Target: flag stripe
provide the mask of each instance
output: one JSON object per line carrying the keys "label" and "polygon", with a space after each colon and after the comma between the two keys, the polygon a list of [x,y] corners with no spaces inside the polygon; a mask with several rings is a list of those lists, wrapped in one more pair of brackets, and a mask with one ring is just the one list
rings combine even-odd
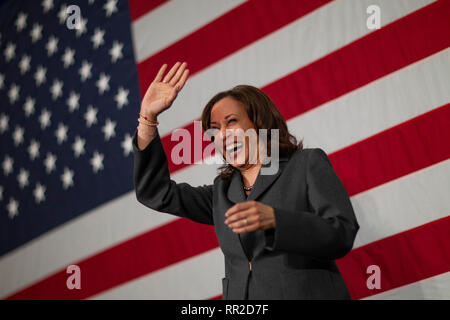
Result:
{"label": "flag stripe", "polygon": [[387,299],[392,300],[410,300],[437,299],[450,300],[450,283],[450,271],[442,274],[394,289],[386,291],[382,293],[373,295],[364,299],[373,300]]}
{"label": "flag stripe", "polygon": [[229,11],[207,25],[157,53],[139,64],[138,69],[142,95],[144,95],[147,88],[162,64],[167,63],[171,64],[181,59],[189,62],[189,69],[192,75],[251,43],[327,3],[332,0],[322,0],[297,2],[297,0],[284,0],[282,7],[277,0],[250,0]]}
{"label": "flag stripe", "polygon": [[[421,280],[450,271],[450,231],[450,216],[381,240],[353,250],[343,258],[337,261],[338,266],[350,290],[351,298],[359,299]],[[381,271],[381,289],[373,290],[368,289],[366,281],[369,276],[366,272],[367,266],[378,265]]]}
{"label": "flag stripe", "polygon": [[[351,200],[361,231],[357,235],[353,247],[357,248],[393,235],[448,216],[448,208],[450,208],[450,197],[446,196],[450,188],[450,159],[446,160],[404,176],[400,178],[368,190],[353,196]],[[377,229],[373,226],[383,226]]]}
{"label": "flag stripe", "polygon": [[[221,280],[224,276],[224,256],[219,247],[185,260],[181,263],[177,263],[165,268],[131,281],[127,282],[122,285],[89,298],[90,299],[123,299],[124,296],[128,299],[147,299],[151,300],[156,299],[203,299],[217,294],[222,291]],[[195,276],[201,273],[201,280]],[[180,279],[182,279],[182,288],[180,288]],[[157,288],[157,290],[148,290],[148,288]]]}
{"label": "flag stripe", "polygon": [[162,49],[167,47],[190,34],[224,14],[228,11],[242,4],[245,0],[238,0],[216,1],[212,6],[210,0],[192,0],[188,1],[182,0],[172,0],[142,16],[137,20],[132,23],[133,39],[136,61],[140,62],[155,54]]}
{"label": "flag stripe", "polygon": [[[381,239],[448,216],[448,209],[450,205],[450,199],[447,195],[447,190],[450,190],[450,159],[430,167],[420,170],[389,183],[384,184],[360,194],[356,195],[351,198],[360,227],[363,232],[358,233],[355,243],[354,248],[362,246]],[[149,298],[165,297],[170,296],[174,298],[182,297],[189,293],[182,291],[177,294],[173,294],[174,288],[180,289],[176,285],[156,286],[160,278],[178,280],[184,278],[175,272],[166,268],[146,276],[140,281],[125,284],[117,288],[113,288],[100,295],[103,299],[123,296],[134,297],[133,291],[140,292],[140,287],[152,288],[159,287],[157,291],[149,291],[142,295]],[[196,271],[185,271],[183,288],[200,287],[204,281],[216,282],[212,279],[220,280],[223,274],[212,268],[201,259],[191,268]],[[195,298],[206,298],[214,295],[210,291],[197,289]],[[201,285],[197,279],[190,277],[196,272],[202,274]],[[383,225],[382,229],[373,229],[377,225]],[[217,248],[217,255],[223,255],[221,251]],[[196,258],[189,259],[192,266]],[[426,192],[434,188],[435,192]]]}
{"label": "flag stripe", "polygon": [[[450,72],[450,49],[446,49],[419,61],[338,98],[324,104],[288,121],[288,127],[293,135],[303,138],[305,146],[319,146],[330,153],[357,142],[405,121],[432,110],[438,106],[442,106],[450,101],[450,80],[448,76]],[[432,85],[427,79],[434,79]],[[398,106],[409,106],[404,108]]]}
{"label": "flag stripe", "polygon": [[[450,50],[445,50],[380,80],[373,84],[359,89],[353,93],[332,101],[328,104],[288,121],[289,128],[299,128],[298,136],[304,133],[306,142],[311,136],[317,136],[317,141],[322,142],[330,153],[345,147],[358,140],[366,138],[386,128],[383,126],[401,123],[433,108],[427,104],[433,102],[450,101],[449,85],[447,76],[450,72],[450,66],[447,62],[450,56]],[[16,277],[12,276],[2,280],[0,296],[11,294],[21,288],[65,267],[75,261],[81,260],[92,253],[104,250],[116,243],[124,241],[136,235],[173,220],[175,217],[165,214],[160,214],[139,204],[133,191],[102,207],[91,211],[73,221],[46,234],[26,246],[0,258],[0,274],[17,274],[13,272],[20,265],[22,270]],[[188,182],[194,185],[210,184],[216,175],[216,165],[192,165],[178,171],[170,176],[177,182]],[[429,88],[421,81],[433,75],[438,80],[436,85]],[[368,125],[360,126],[360,122],[366,122],[370,116],[373,127],[367,132]],[[406,86],[408,94],[398,95],[402,83]],[[346,128],[352,128],[347,138],[336,133],[350,130]],[[32,266],[26,262],[32,256],[36,263]],[[110,234],[97,233],[102,229],[112,230]],[[72,240],[76,238],[79,245],[74,248]],[[319,122],[322,130],[314,130]],[[397,108],[398,105],[407,105],[409,108]],[[370,101],[364,100],[366,96],[373,97]],[[372,115],[379,113],[383,116],[378,118]],[[37,252],[49,252],[43,256]],[[319,143],[311,146],[323,146]],[[375,118],[380,124],[376,125]],[[83,234],[82,239],[77,236]],[[427,99],[427,95],[433,98]]]}
{"label": "flag stripe", "polygon": [[132,20],[136,20],[142,16],[153,10],[157,7],[169,1],[170,0],[128,0],[130,12],[130,15]]}
{"label": "flag stripe", "polygon": [[[175,263],[217,247],[218,243],[212,226],[203,225],[184,219],[178,219],[170,223],[136,237],[131,240],[117,245],[112,249],[97,254],[87,259],[76,263],[83,272],[83,282],[89,285],[81,290],[69,290],[63,285],[66,281],[67,274],[65,269],[44,279],[33,285],[7,298],[8,299],[84,299],[105,290]],[[177,235],[177,242],[170,242],[171,248],[166,240],[175,234]],[[114,265],[114,268],[104,268],[109,265]]]}
{"label": "flag stripe", "polygon": [[[72,293],[60,286],[62,280],[66,278],[65,269],[15,294],[11,298],[15,299],[26,298],[49,298],[53,297],[84,298],[161,268],[191,256],[216,247],[217,241],[213,228],[194,223],[185,219],[178,219],[173,222],[144,234],[76,264],[90,276],[87,281],[91,288]],[[450,105],[446,105],[351,146],[330,155],[330,159],[350,194],[363,191],[374,186],[372,182],[377,180],[380,184],[400,175],[404,175],[446,159],[450,157],[450,150],[435,148],[426,151],[421,145],[417,135],[428,142],[429,147],[446,139],[450,140],[450,129],[447,124],[450,117]],[[356,158],[358,162],[358,173],[364,175],[385,163],[398,169],[390,171],[386,176],[383,171],[384,182],[370,176],[363,180],[367,185],[356,184],[352,181],[355,170],[343,162],[354,163]],[[398,137],[402,138],[402,149],[405,154],[413,155],[419,159],[414,163],[409,163],[410,158],[406,158],[401,154],[396,158],[392,158],[390,153],[382,152],[376,155],[378,162],[374,164],[368,157],[379,148],[373,147],[379,145],[384,150],[394,150],[397,145]],[[181,243],[181,248],[168,248],[166,239],[171,234],[177,234]],[[102,274],[103,267],[113,262],[116,267],[113,274]],[[370,149],[368,155],[360,152]],[[128,267],[131,260],[133,264],[133,269]],[[168,250],[170,257],[164,258]],[[425,133],[425,137],[421,137],[419,133]],[[400,169],[403,165],[407,170]],[[159,258],[153,261],[154,256]]]}
{"label": "flag stripe", "polygon": [[285,118],[291,118],[384,76],[446,48],[450,45],[450,20],[448,16],[450,12],[450,1],[438,1],[385,27],[362,38],[285,77],[265,87],[264,91],[270,96],[277,106],[281,106],[280,110]]}
{"label": "flag stripe", "polygon": [[[333,1],[308,15],[240,50],[228,57],[192,76],[178,96],[171,110],[176,110],[177,117],[172,116],[172,112],[164,112],[158,117],[160,124],[159,129],[162,136],[169,134],[173,129],[185,126],[200,115],[205,104],[216,93],[240,83],[250,84],[262,88],[302,68],[352,42],[370,33],[366,27],[365,16],[358,13],[365,10],[364,4],[371,4],[370,0],[358,1],[356,7],[354,1],[343,0],[345,1]],[[388,23],[400,18],[418,8],[420,8],[431,1],[402,0],[382,2],[388,12],[383,20]],[[314,37],[310,37],[310,30],[323,30],[329,40],[317,43]],[[351,24],[342,24],[340,19],[332,18],[338,16],[356,20]],[[308,47],[315,48],[314,50],[304,50]],[[361,27],[355,29],[354,24]],[[295,39],[305,39],[301,42]],[[407,46],[402,50],[408,50]],[[405,23],[400,19],[400,23]]]}
{"label": "flag stripe", "polygon": [[[398,52],[415,52],[409,56],[402,54],[410,64],[442,50],[450,46],[450,39],[447,35],[450,31],[450,21],[447,17],[447,13],[450,12],[450,2],[438,1],[399,20],[342,48],[325,57],[262,88],[274,101],[286,119],[299,115],[329,101],[400,69],[405,67],[404,59],[398,56]],[[372,48],[380,46],[380,43],[398,43],[400,46],[387,46],[379,58],[369,54],[356,54],[360,52],[373,51]],[[169,134],[163,137],[164,150],[169,154],[178,141],[172,141]],[[407,38],[408,42],[402,42],[398,40],[398,33],[413,29],[414,37]],[[185,163],[175,164],[169,160],[169,171],[174,172],[185,166]],[[192,123],[184,127],[194,137],[194,127]],[[427,28],[421,28],[415,30],[420,21],[427,21]],[[366,73],[365,65],[371,65],[371,73]],[[331,74],[329,70],[335,70]],[[441,32],[448,29],[448,32]],[[340,67],[345,65],[345,69]]]}

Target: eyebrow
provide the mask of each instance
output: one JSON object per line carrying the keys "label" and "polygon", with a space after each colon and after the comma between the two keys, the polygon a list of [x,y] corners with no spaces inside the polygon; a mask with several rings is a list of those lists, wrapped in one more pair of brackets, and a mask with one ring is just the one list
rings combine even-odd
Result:
{"label": "eyebrow", "polygon": [[[228,119],[229,117],[233,115],[238,116],[239,116],[239,115],[232,113],[230,114],[228,114],[228,115],[224,117],[224,119]],[[211,120],[210,124],[218,124],[216,122],[212,121]]]}

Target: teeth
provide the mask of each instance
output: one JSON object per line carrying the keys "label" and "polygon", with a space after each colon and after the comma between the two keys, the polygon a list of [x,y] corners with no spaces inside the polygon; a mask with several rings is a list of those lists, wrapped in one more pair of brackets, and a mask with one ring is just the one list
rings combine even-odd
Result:
{"label": "teeth", "polygon": [[233,144],[226,147],[226,149],[229,153],[230,152],[234,151],[235,148],[239,148],[242,147],[242,143],[235,143],[237,144]]}

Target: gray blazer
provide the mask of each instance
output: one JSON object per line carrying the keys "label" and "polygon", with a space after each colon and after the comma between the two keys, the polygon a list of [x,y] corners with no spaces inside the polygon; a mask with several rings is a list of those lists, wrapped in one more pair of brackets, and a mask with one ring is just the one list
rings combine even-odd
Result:
{"label": "gray blazer", "polygon": [[[334,260],[345,256],[352,248],[356,234],[359,228],[349,197],[341,181],[335,172],[325,152],[319,148],[306,148],[293,154],[290,158],[280,159],[278,173],[271,175],[259,175],[248,198],[244,194],[241,174],[236,170],[231,180],[224,180],[217,175],[212,185],[193,187],[186,183],[176,183],[170,179],[167,160],[159,135],[143,150],[137,149],[136,131],[133,138],[134,162],[134,181],[137,200],[147,207],[205,224],[214,225],[220,247],[225,257],[225,276],[222,280],[223,292],[223,299],[350,299],[349,292]],[[252,232],[240,235],[236,234],[224,223],[226,210],[235,204],[248,200],[254,200],[272,206],[275,213],[276,229]]]}

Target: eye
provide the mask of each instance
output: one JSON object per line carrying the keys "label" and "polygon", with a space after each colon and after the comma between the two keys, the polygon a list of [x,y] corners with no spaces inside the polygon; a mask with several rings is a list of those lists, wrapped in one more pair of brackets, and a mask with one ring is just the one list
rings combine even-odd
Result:
{"label": "eye", "polygon": [[234,119],[230,119],[228,122],[228,124],[233,123],[234,123],[238,120]]}

